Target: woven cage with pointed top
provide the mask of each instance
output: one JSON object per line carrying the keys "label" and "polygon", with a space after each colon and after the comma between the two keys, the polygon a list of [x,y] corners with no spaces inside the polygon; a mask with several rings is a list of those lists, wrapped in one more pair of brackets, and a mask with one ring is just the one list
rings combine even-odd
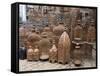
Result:
{"label": "woven cage with pointed top", "polygon": [[58,63],[60,63],[64,64],[69,62],[70,58],[70,48],[71,44],[69,36],[67,33],[67,32],[64,31],[61,36],[58,43]]}

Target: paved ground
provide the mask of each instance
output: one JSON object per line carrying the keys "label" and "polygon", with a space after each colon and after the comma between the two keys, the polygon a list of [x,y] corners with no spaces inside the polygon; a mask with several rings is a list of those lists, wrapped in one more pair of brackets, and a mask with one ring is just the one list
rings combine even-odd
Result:
{"label": "paved ground", "polygon": [[78,67],[76,67],[72,62],[74,61],[70,61],[70,63],[68,64],[64,64],[66,65],[55,63],[51,63],[47,61],[32,61],[30,62],[26,60],[19,60],[19,71],[30,71],[43,70],[48,70],[52,69],[50,70],[55,69],[65,69],[78,68],[85,68],[92,67],[96,67],[96,50],[93,49],[92,52],[92,59],[88,59],[82,60],[82,65]]}
{"label": "paved ground", "polygon": [[19,60],[19,71],[29,71],[40,70],[44,70],[57,69],[65,69],[78,68],[83,68],[88,67],[86,68],[91,67],[96,67],[96,51],[94,50],[92,50],[92,57],[94,57],[90,60],[91,59],[86,59],[82,61],[82,65],[80,67],[76,67],[72,62],[74,61],[70,61],[70,63],[68,64],[63,65],[63,64],[54,63],[50,63],[47,61],[34,61],[30,62],[26,60]]}
{"label": "paved ground", "polygon": [[44,61],[36,61],[38,62],[34,61],[30,62],[26,60],[20,60],[19,63],[19,68],[20,66],[19,70],[22,71],[29,71],[40,70],[44,70],[57,69],[65,69],[76,68],[80,68],[91,67],[95,67],[96,65],[95,64],[95,60],[83,60],[85,61],[81,63],[83,64],[79,67],[77,67],[71,62],[68,64],[62,65],[64,64],[52,63],[47,62],[49,61],[42,62]]}

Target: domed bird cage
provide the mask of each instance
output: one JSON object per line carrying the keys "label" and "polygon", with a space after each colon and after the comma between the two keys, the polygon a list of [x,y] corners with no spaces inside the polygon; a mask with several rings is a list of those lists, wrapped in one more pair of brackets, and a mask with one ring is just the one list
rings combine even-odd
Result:
{"label": "domed bird cage", "polygon": [[60,36],[64,31],[65,27],[64,29],[64,25],[65,24],[61,23],[59,25],[54,27],[53,31],[56,36]]}
{"label": "domed bird cage", "polygon": [[40,55],[40,59],[43,60],[48,60],[49,58],[49,54],[50,44],[51,46],[49,39],[48,40],[47,35],[43,35],[42,37],[43,37],[39,42]]}
{"label": "domed bird cage", "polygon": [[64,25],[65,24],[61,23],[59,25],[54,27],[53,30],[54,35],[53,38],[55,40],[55,44],[58,48],[58,42],[61,35],[64,31],[65,27],[64,29]]}
{"label": "domed bird cage", "polygon": [[54,35],[49,26],[47,25],[48,26],[44,27],[44,29],[42,33],[40,34],[43,35],[47,35],[47,37],[50,41],[51,42],[53,38],[53,34]]}
{"label": "domed bird cage", "polygon": [[37,42],[38,43],[39,42],[41,38],[39,34],[36,33],[34,29],[31,31],[33,32],[28,35],[28,40],[32,47],[34,48]]}

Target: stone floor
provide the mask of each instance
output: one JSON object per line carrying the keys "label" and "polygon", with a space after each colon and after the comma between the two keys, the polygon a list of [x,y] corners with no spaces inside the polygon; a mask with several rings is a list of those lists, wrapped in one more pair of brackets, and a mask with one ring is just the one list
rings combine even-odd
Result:
{"label": "stone floor", "polygon": [[92,67],[95,67],[96,65],[95,60],[84,60],[84,62],[82,62],[82,65],[78,67],[77,67],[71,62],[68,64],[63,65],[63,64],[54,63],[50,63],[47,61],[34,61],[30,62],[26,60],[19,60],[19,71],[29,71],[40,70],[44,70],[57,69],[65,69],[78,68]]}
{"label": "stone floor", "polygon": [[78,67],[76,67],[73,63],[73,61],[71,61],[67,64],[63,65],[64,64],[52,63],[51,63],[47,61],[30,61],[32,62],[25,60],[19,60],[19,71],[29,71],[42,70],[48,70],[52,69],[50,70],[55,69],[66,69],[79,68],[83,68],[96,67],[96,51],[94,50],[92,50],[92,59],[88,59],[82,60],[82,65]]}

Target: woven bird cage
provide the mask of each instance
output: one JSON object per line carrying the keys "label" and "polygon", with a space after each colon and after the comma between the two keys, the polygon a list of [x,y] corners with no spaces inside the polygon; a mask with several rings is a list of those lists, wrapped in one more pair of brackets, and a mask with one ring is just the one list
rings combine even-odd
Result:
{"label": "woven bird cage", "polygon": [[49,62],[53,62],[51,63],[57,62],[57,49],[55,45],[55,41],[53,41],[53,43],[52,47],[49,51]]}
{"label": "woven bird cage", "polygon": [[82,31],[83,33],[82,28],[80,25],[80,21],[78,21],[77,25],[74,30],[74,40],[77,40],[75,39],[80,38],[81,41],[82,39],[82,34],[83,36]]}
{"label": "woven bird cage", "polygon": [[32,33],[29,34],[28,39],[28,40],[33,48],[34,48],[37,42],[40,41],[41,38],[39,34],[35,33],[34,29],[32,32]]}
{"label": "woven bird cage", "polygon": [[27,59],[28,61],[32,61],[33,59],[33,51],[32,46],[29,46],[28,50],[27,51]]}
{"label": "woven bird cage", "polygon": [[65,29],[63,24],[59,24],[58,26],[54,27],[53,31],[56,36],[60,36],[64,31],[64,29]]}
{"label": "woven bird cage", "polygon": [[[77,60],[81,62],[82,58],[81,56],[80,45],[76,45],[74,51],[74,62],[78,61]],[[76,63],[75,63],[76,65],[78,64]]]}
{"label": "woven bird cage", "polygon": [[64,64],[69,62],[70,58],[70,46],[71,44],[70,39],[68,34],[64,31],[61,36],[58,43],[58,63],[60,63]]}
{"label": "woven bird cage", "polygon": [[28,30],[24,27],[20,27],[19,30],[19,43],[21,47],[24,43],[25,46],[25,41],[27,40],[27,36]]}
{"label": "woven bird cage", "polygon": [[50,41],[51,42],[53,38],[54,35],[50,28],[51,27],[45,27],[42,33],[41,32],[41,36],[46,35],[47,35],[47,37]]}
{"label": "woven bird cage", "polygon": [[49,57],[48,53],[49,53],[50,46],[50,42],[48,38],[47,39],[47,35],[43,35],[42,37],[43,37],[39,42],[40,55],[40,59],[43,60],[47,60]]}
{"label": "woven bird cage", "polygon": [[87,41],[90,42],[94,42],[96,38],[96,31],[94,26],[90,26],[88,29],[87,37]]}
{"label": "woven bird cage", "polygon": [[33,60],[38,61],[40,56],[40,49],[39,51],[38,46],[35,46],[35,48],[33,52]]}

